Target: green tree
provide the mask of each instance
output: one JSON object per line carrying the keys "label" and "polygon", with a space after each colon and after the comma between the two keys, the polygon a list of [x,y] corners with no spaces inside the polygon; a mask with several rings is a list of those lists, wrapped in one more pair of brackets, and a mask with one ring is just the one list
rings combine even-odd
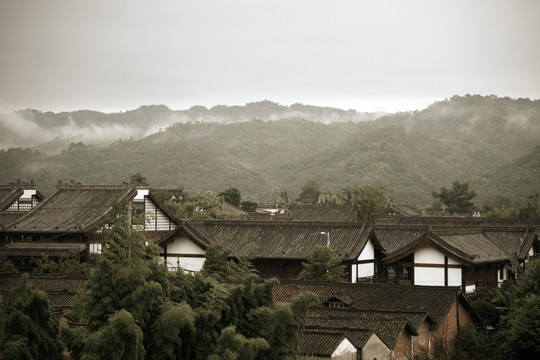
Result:
{"label": "green tree", "polygon": [[540,358],[540,296],[534,293],[532,293],[523,298],[512,308],[508,318],[507,343],[507,350],[515,359],[536,359]]}
{"label": "green tree", "polygon": [[217,195],[223,197],[224,201],[236,206],[240,206],[241,200],[241,194],[239,190],[235,188],[229,188],[229,189],[222,191]]}
{"label": "green tree", "polygon": [[8,258],[3,255],[0,255],[0,273],[17,273],[17,271],[14,265]]}
{"label": "green tree", "polygon": [[269,348],[268,342],[261,338],[247,338],[241,334],[237,334],[235,326],[231,325],[223,329],[217,341],[217,346],[215,347],[214,352],[208,359],[211,360],[253,360],[258,356],[260,352]]}
{"label": "green tree", "polygon": [[45,293],[34,288],[29,282],[27,272],[21,278],[17,286],[10,294],[7,299],[7,317],[4,334],[5,340],[3,347],[3,359],[7,360],[18,359],[62,359],[63,348],[59,334],[59,325],[48,298]]}
{"label": "green tree", "polygon": [[271,198],[272,206],[276,208],[284,208],[289,204],[288,199],[287,192],[278,187],[273,187],[271,193]]}
{"label": "green tree", "polygon": [[75,275],[82,275],[89,274],[91,269],[89,263],[82,263],[64,254],[56,261],[43,254],[41,258],[35,259],[33,261],[36,266],[33,272],[40,273],[60,274]]}
{"label": "green tree", "polygon": [[240,203],[242,209],[247,212],[255,212],[258,206],[258,203],[253,201],[242,201],[241,204]]}
{"label": "green tree", "polygon": [[387,185],[382,184],[377,186],[367,185],[365,187],[357,186],[344,188],[338,195],[339,199],[346,205],[354,205],[360,218],[366,219],[383,211],[392,200],[386,197],[386,193],[388,189]]}
{"label": "green tree", "polygon": [[307,262],[302,262],[303,269],[299,275],[298,280],[319,281],[342,282],[346,281],[345,265],[343,265],[341,260],[330,247],[316,245],[313,250],[312,253],[307,255]]}
{"label": "green tree", "polygon": [[97,360],[101,359],[122,360],[143,360],[145,357],[145,350],[143,344],[143,333],[141,329],[137,324],[131,313],[123,309],[121,309],[109,318],[106,325],[90,335],[86,341],[85,352],[82,358],[84,360]]}
{"label": "green tree", "polygon": [[540,217],[540,211],[538,205],[539,198],[540,194],[535,194],[528,197],[526,206],[519,209],[519,213],[517,217],[527,219],[538,220]]}
{"label": "green tree", "polygon": [[471,214],[476,207],[472,201],[477,195],[474,190],[469,190],[469,186],[468,182],[460,183],[459,181],[455,181],[449,190],[445,187],[441,187],[439,192],[432,191],[432,196],[443,204],[446,210],[451,214],[457,213],[460,214]]}
{"label": "green tree", "polygon": [[146,178],[141,172],[139,172],[132,174],[130,177],[130,183],[134,185],[145,185],[145,186],[149,185]]}
{"label": "green tree", "polygon": [[212,191],[207,191],[204,193],[199,192],[195,195],[192,200],[185,205],[187,217],[194,217],[198,214],[202,214],[216,219],[217,214],[221,211],[221,207],[223,203],[223,197],[218,195]]}
{"label": "green tree", "polygon": [[302,186],[301,191],[297,200],[299,202],[303,204],[308,204],[313,205],[317,203],[322,192],[321,192],[319,184],[315,181],[312,180],[307,182]]}

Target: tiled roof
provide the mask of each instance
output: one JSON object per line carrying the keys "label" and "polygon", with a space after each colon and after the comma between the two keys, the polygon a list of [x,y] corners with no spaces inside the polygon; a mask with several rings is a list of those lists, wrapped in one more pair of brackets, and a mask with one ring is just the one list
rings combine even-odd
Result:
{"label": "tiled roof", "polygon": [[338,205],[334,206],[328,205],[305,205],[292,204],[288,208],[293,221],[308,221],[331,222],[356,222],[358,219],[357,211],[353,205]]}
{"label": "tiled roof", "polygon": [[367,330],[371,333],[375,333],[390,349],[394,349],[395,346],[403,332],[407,332],[413,335],[417,335],[417,331],[402,314],[394,313],[383,313],[375,311],[361,311],[353,309],[342,309],[323,307],[311,307],[308,311],[305,324],[306,329],[329,328],[336,329],[341,329],[341,331],[357,329]]}
{"label": "tiled roof", "polygon": [[331,356],[338,346],[345,338],[344,333],[340,331],[322,330],[311,331],[309,330],[305,330],[300,333],[298,349],[300,354],[316,356]]}
{"label": "tiled roof", "polygon": [[327,236],[322,232],[330,234],[330,247],[336,250],[337,255],[344,260],[351,260],[357,257],[367,242],[367,235],[363,226],[356,223],[322,223],[300,222],[289,222],[221,221],[188,221],[185,227],[192,230],[208,242],[215,242],[225,249],[230,249],[232,255],[238,255],[249,243],[255,243],[256,247],[252,255],[259,259],[306,259],[306,255],[310,253],[316,245],[326,246]]}
{"label": "tiled roof", "polygon": [[321,304],[330,298],[340,294],[347,294],[353,301],[352,307],[359,310],[369,310],[415,312],[425,313],[436,323],[440,323],[458,297],[468,307],[468,302],[457,288],[449,287],[401,285],[370,284],[362,283],[332,283],[297,281],[284,281],[283,281],[273,289],[274,300],[278,302],[287,302],[291,297],[307,291],[311,291],[318,295]]}
{"label": "tiled roof", "polygon": [[415,209],[408,205],[396,205],[394,204],[385,209],[383,213],[386,214],[390,215],[413,216],[421,216],[422,214],[421,212]]}
{"label": "tiled roof", "polygon": [[10,224],[14,222],[20,218],[28,212],[5,211],[1,211],[0,214],[0,229],[7,227]]}
{"label": "tiled roof", "polygon": [[86,250],[86,243],[55,243],[33,242],[15,242],[13,243],[9,243],[0,248],[0,254],[10,257],[39,257],[43,255],[54,257],[60,257],[63,255],[73,256]]}
{"label": "tiled roof", "polygon": [[[56,312],[63,313],[73,307],[73,300],[78,291],[84,287],[85,283],[89,280],[89,276],[65,275],[56,275],[34,274],[29,274],[29,282],[38,289],[44,291],[47,295],[53,307]],[[17,285],[20,279],[20,274],[0,274],[0,292],[5,300],[8,295]]]}
{"label": "tiled roof", "polygon": [[4,186],[0,186],[0,211],[2,211],[9,207],[12,203],[20,197],[24,192],[22,188],[18,187],[7,186],[3,185]]}
{"label": "tiled roof", "polygon": [[9,226],[5,231],[35,233],[43,232],[56,233],[79,233],[92,231],[103,222],[106,215],[113,205],[122,199],[131,199],[136,193],[136,189],[132,186],[127,185],[115,186],[107,186],[61,185],[51,195],[44,200],[34,209]]}
{"label": "tiled roof", "polygon": [[370,223],[371,231],[371,238],[387,257],[393,257],[400,253],[406,251],[427,236],[431,236],[434,241],[458,257],[471,258],[473,263],[498,262],[508,260],[508,256],[517,255],[521,260],[525,257],[534,240],[535,229],[540,228],[540,224],[525,220],[502,219],[464,218],[440,217],[410,217],[378,216]]}

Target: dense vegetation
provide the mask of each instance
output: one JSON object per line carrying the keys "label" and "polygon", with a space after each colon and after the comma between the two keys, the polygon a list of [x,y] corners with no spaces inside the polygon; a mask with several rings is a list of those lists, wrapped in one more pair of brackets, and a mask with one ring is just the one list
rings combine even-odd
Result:
{"label": "dense vegetation", "polygon": [[[347,186],[387,184],[394,202],[429,207],[434,200],[430,193],[457,180],[466,181],[477,194],[478,207],[502,202],[511,203],[540,192],[540,100],[500,98],[466,95],[435,103],[422,111],[385,116],[373,121],[357,122],[329,122],[314,122],[303,119],[300,111],[294,112],[295,116],[285,120],[264,121],[257,118],[265,106],[270,109],[279,105],[269,102],[243,107],[225,107],[221,109],[191,108],[191,112],[208,116],[210,111],[226,111],[228,119],[251,120],[242,122],[182,122],[139,140],[123,140],[104,147],[73,143],[59,154],[49,155],[29,149],[16,148],[0,151],[0,183],[7,183],[18,178],[28,181],[34,179],[40,190],[46,193],[52,190],[58,179],[78,181],[89,184],[115,184],[128,180],[129,173],[142,172],[153,187],[182,187],[192,193],[210,190],[217,192],[227,188],[239,188],[245,200],[269,201],[271,189],[278,187],[288,193],[290,199],[296,199],[307,181],[316,181],[322,191],[336,193]],[[319,115],[324,118],[324,110]]]}
{"label": "dense vegetation", "polygon": [[[61,359],[63,345],[71,352],[71,358],[87,360],[108,359],[114,360],[173,359],[245,359],[296,359],[299,337],[308,307],[318,299],[314,293],[299,294],[286,303],[273,303],[272,289],[278,282],[274,279],[258,283],[256,271],[247,258],[242,256],[235,261],[229,259],[229,252],[214,244],[207,249],[205,262],[201,273],[191,274],[180,271],[169,273],[165,264],[158,259],[153,245],[148,245],[144,234],[130,230],[131,226],[124,206],[118,206],[110,218],[111,228],[106,232],[103,254],[97,256],[97,265],[84,289],[79,293],[75,311],[69,315],[89,326],[72,329],[64,326],[59,332],[58,324],[46,295],[30,286],[26,274],[20,284],[10,295],[7,304],[7,323],[0,328],[5,330],[4,359]],[[0,320],[4,319],[0,306]]]}

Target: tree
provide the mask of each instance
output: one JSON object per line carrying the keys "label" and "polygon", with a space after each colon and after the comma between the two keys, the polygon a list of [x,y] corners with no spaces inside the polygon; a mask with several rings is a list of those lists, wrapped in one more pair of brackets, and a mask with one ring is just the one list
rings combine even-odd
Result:
{"label": "tree", "polygon": [[206,214],[211,217],[215,218],[217,215],[217,213],[221,211],[221,206],[223,203],[223,197],[218,195],[212,191],[207,191],[204,193],[200,192],[196,194],[190,202],[186,204],[186,210],[188,217],[191,217],[198,213],[202,213]]}
{"label": "tree", "polygon": [[283,208],[287,206],[288,204],[288,199],[287,192],[278,187],[274,187],[271,192],[271,196],[272,206],[276,208]]}
{"label": "tree", "polygon": [[462,214],[471,214],[475,207],[474,203],[472,201],[477,195],[474,190],[469,190],[468,182],[462,183],[455,181],[449,190],[445,187],[441,187],[439,192],[432,191],[432,196],[436,199],[440,200],[449,212],[451,214],[457,213]]}
{"label": "tree", "polygon": [[359,218],[368,218],[383,211],[391,201],[385,195],[388,190],[387,185],[382,184],[377,186],[367,185],[365,187],[357,186],[344,188],[338,195],[341,201],[346,205],[354,205],[357,211]]}
{"label": "tree", "polygon": [[139,172],[132,174],[130,177],[130,183],[134,185],[143,185],[147,186],[148,184],[146,177],[140,172]]}
{"label": "tree", "polygon": [[228,189],[223,191],[218,194],[218,196],[221,196],[224,200],[225,201],[231,204],[236,206],[240,206],[241,200],[241,194],[239,190],[235,188],[230,188]]}
{"label": "tree", "polygon": [[42,257],[38,259],[33,260],[36,266],[33,272],[40,273],[65,274],[72,275],[84,275],[90,273],[90,265],[86,263],[82,263],[64,254],[56,261],[52,260],[46,255],[42,255]]}
{"label": "tree", "polygon": [[258,356],[260,352],[269,348],[268,342],[261,338],[247,338],[241,334],[237,334],[235,326],[231,325],[223,329],[217,341],[217,345],[215,348],[214,353],[207,359],[212,360],[253,360]]}
{"label": "tree", "polygon": [[540,215],[540,210],[538,204],[540,194],[537,193],[528,197],[527,201],[527,205],[524,207],[520,208],[518,216],[520,218],[536,220],[539,219]]}
{"label": "tree", "polygon": [[45,293],[36,289],[29,283],[28,274],[24,273],[17,286],[8,296],[6,309],[8,315],[5,327],[5,342],[3,346],[3,359],[7,360],[18,359],[62,359],[63,348],[59,334],[59,325],[48,298]]}
{"label": "tree", "polygon": [[307,255],[307,262],[302,262],[303,268],[298,278],[300,280],[319,281],[342,282],[346,281],[345,265],[343,265],[341,260],[330,247],[316,245],[311,254]]}
{"label": "tree", "polygon": [[141,329],[137,324],[131,313],[122,309],[110,316],[106,325],[90,335],[86,342],[85,353],[82,358],[84,360],[97,360],[101,359],[122,360],[143,360],[145,356],[145,350],[143,344],[143,333]]}
{"label": "tree", "polygon": [[255,212],[258,206],[258,203],[253,201],[242,201],[241,204],[240,203],[242,209],[247,212]]}
{"label": "tree", "polygon": [[313,205],[317,203],[322,192],[321,192],[319,184],[315,181],[307,181],[303,186],[297,200],[298,201],[303,204],[308,204]]}

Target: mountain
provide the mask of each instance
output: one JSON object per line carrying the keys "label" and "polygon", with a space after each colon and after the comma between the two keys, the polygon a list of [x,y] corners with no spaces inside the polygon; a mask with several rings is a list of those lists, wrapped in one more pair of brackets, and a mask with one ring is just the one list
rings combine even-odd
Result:
{"label": "mountain", "polygon": [[321,114],[318,123],[297,117],[272,121],[259,119],[264,114],[274,113],[281,106],[270,102],[258,103],[250,120],[239,121],[251,105],[207,110],[195,106],[188,111],[207,115],[211,112],[228,115],[219,122],[180,122],[140,139],[119,140],[107,146],[87,145],[81,142],[73,143],[59,154],[49,155],[35,150],[18,148],[0,151],[0,184],[18,179],[29,180],[33,178],[43,192],[52,190],[58,179],[79,181],[90,184],[113,184],[128,180],[130,175],[137,172],[143,173],[153,187],[182,187],[191,193],[208,190],[220,191],[230,187],[237,187],[245,200],[267,200],[273,187],[277,186],[288,192],[290,198],[295,198],[306,181],[316,180],[323,190],[335,193],[347,186],[383,183],[389,185],[390,194],[396,202],[428,207],[433,201],[431,192],[456,181],[468,181],[478,194],[477,204],[488,203],[495,197],[518,199],[540,192],[540,149],[540,100],[500,98],[495,96],[466,95],[454,97],[434,104],[421,111],[383,116],[373,121],[325,121]]}
{"label": "mountain", "polygon": [[382,115],[381,113],[360,113],[353,110],[342,110],[334,108],[295,104],[286,106],[266,100],[258,102],[249,103],[244,106],[231,106],[219,105],[208,109],[203,106],[194,106],[187,110],[172,110],[163,105],[142,106],[135,110],[117,113],[106,114],[101,112],[85,110],[57,113],[40,111],[31,109],[23,110],[10,114],[0,114],[0,148],[6,149],[14,147],[30,147],[49,154],[55,154],[66,148],[72,143],[80,142],[101,146],[108,145],[118,140],[129,139],[139,139],[167,128],[176,123],[200,122],[221,123],[236,123],[258,119],[266,121],[294,118],[300,118],[315,122],[356,122],[373,120]]}

